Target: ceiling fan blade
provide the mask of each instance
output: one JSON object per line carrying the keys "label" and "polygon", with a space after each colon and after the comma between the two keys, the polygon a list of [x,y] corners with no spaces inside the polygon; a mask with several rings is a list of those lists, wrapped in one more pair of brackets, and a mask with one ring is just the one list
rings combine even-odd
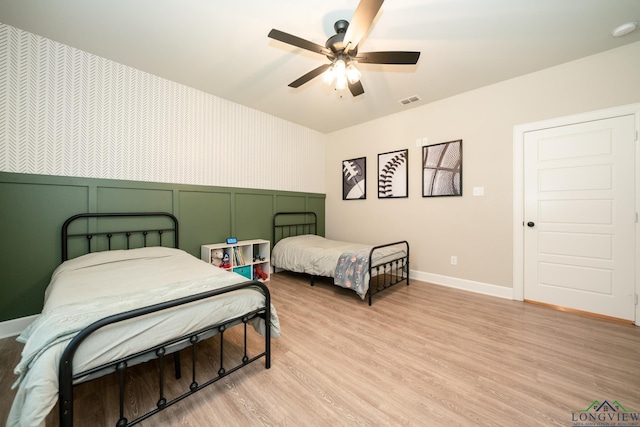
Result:
{"label": "ceiling fan blade", "polygon": [[416,64],[420,56],[420,52],[400,51],[389,51],[385,52],[370,52],[358,53],[355,59],[360,63],[385,64],[390,64],[409,65]]}
{"label": "ceiling fan blade", "polygon": [[345,49],[345,53],[356,48],[362,39],[367,33],[384,0],[361,0],[346,31],[344,39]]}
{"label": "ceiling fan blade", "polygon": [[361,81],[356,81],[358,82],[352,83],[348,82],[348,86],[350,91],[354,97],[358,96],[364,93],[364,91]]}
{"label": "ceiling fan blade", "polygon": [[325,55],[333,56],[333,54],[328,48],[287,33],[285,33],[276,29],[273,29],[269,32],[268,37],[303,49],[318,53]]}
{"label": "ceiling fan blade", "polygon": [[320,66],[307,73],[288,85],[289,87],[296,88],[302,85],[321,74],[329,68],[332,64],[324,64]]}

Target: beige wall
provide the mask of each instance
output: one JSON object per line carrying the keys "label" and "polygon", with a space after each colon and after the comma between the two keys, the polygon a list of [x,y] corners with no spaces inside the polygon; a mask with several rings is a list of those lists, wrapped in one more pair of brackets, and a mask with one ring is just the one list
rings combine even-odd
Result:
{"label": "beige wall", "polygon": [[[411,270],[419,277],[436,277],[467,282],[467,287],[490,285],[512,288],[513,134],[514,125],[633,103],[640,102],[640,42],[469,92],[347,129],[330,134],[327,143],[326,166],[326,233],[329,238],[375,243],[406,239],[411,245]],[[429,145],[463,138],[463,197],[422,198],[421,149],[416,146],[416,138],[428,137]],[[377,199],[377,153],[409,148],[409,197],[404,199]],[[367,157],[367,200],[342,201],[340,168],[342,160]],[[472,188],[483,185],[485,197],[472,196]],[[449,265],[452,254],[458,257],[458,266]]]}

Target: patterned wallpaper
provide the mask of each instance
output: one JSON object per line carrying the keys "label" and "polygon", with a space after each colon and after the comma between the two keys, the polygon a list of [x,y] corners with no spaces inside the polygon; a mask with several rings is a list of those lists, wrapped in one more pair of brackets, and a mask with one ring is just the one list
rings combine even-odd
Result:
{"label": "patterned wallpaper", "polygon": [[324,164],[325,136],[318,132],[191,88],[67,46],[7,25],[0,23],[0,171],[21,173],[206,185],[325,193]]}

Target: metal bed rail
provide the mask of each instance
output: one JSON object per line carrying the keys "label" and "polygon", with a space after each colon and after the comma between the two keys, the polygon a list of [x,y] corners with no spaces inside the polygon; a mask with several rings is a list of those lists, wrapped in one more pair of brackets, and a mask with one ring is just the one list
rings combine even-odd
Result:
{"label": "metal bed rail", "polygon": [[[271,366],[271,304],[270,293],[266,285],[257,281],[250,281],[133,310],[106,317],[86,327],[75,336],[65,349],[59,367],[59,413],[60,425],[64,427],[73,426],[73,393],[74,381],[101,370],[110,369],[118,373],[120,397],[119,418],[115,426],[120,427],[135,425],[162,410],[178,402],[246,365],[264,357],[266,370]],[[83,372],[73,373],[73,362],[74,354],[85,339],[103,327],[142,316],[250,287],[258,287],[265,296],[265,306],[228,320],[155,345],[145,350],[115,360]],[[129,362],[142,355],[151,355],[159,360],[158,379],[159,397],[155,408],[131,421],[126,418],[124,413],[125,375]],[[168,347],[181,343],[191,345],[192,357],[191,382],[187,391],[168,401],[164,393],[164,376],[163,359]],[[196,375],[196,358],[197,344],[201,339],[214,335],[220,335],[220,367],[216,376],[200,383]],[[224,330],[241,323],[244,325],[244,355],[240,364],[228,369],[224,368]],[[265,322],[264,351],[251,357],[247,353],[247,323],[257,316],[263,317]],[[180,377],[180,367],[176,358],[176,378]]]}
{"label": "metal bed rail", "polygon": [[[369,257],[369,287],[367,291],[368,305],[372,306],[372,295],[403,281],[406,280],[406,285],[409,286],[409,243],[406,241],[399,241],[397,242],[375,246],[370,250]],[[403,245],[407,248],[404,256],[373,266],[373,258],[375,251],[384,248],[397,245]]]}

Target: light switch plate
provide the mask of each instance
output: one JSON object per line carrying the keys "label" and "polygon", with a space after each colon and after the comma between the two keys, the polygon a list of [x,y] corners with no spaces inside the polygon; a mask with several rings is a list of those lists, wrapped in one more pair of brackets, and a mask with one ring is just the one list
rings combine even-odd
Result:
{"label": "light switch plate", "polygon": [[484,187],[480,186],[481,187],[473,187],[473,195],[476,196],[484,196]]}

